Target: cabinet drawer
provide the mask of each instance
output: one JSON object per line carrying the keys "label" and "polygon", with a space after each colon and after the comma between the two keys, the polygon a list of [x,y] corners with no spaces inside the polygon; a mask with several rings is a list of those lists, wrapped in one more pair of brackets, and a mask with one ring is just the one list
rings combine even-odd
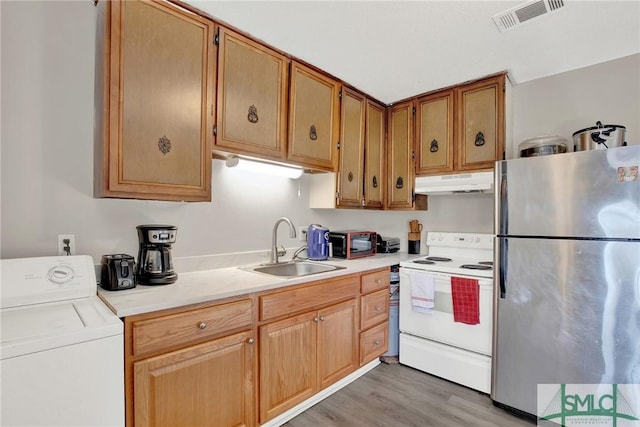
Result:
{"label": "cabinet drawer", "polygon": [[362,295],[379,290],[388,288],[390,284],[390,272],[388,268],[383,270],[379,271],[362,275],[361,288]]}
{"label": "cabinet drawer", "polygon": [[291,290],[259,296],[260,320],[267,320],[316,308],[338,302],[358,294],[359,290],[359,277],[355,275],[328,280]]}
{"label": "cabinet drawer", "polygon": [[389,294],[386,289],[366,295],[361,298],[361,303],[360,320],[361,330],[364,330],[376,324],[388,319],[389,307]]}
{"label": "cabinet drawer", "polygon": [[383,354],[387,351],[388,341],[388,322],[385,322],[360,334],[360,364],[363,365]]}
{"label": "cabinet drawer", "polygon": [[137,356],[158,351],[165,348],[173,348],[242,327],[252,325],[252,302],[249,298],[212,307],[203,308],[166,316],[135,322],[132,327],[133,335],[133,354]]}

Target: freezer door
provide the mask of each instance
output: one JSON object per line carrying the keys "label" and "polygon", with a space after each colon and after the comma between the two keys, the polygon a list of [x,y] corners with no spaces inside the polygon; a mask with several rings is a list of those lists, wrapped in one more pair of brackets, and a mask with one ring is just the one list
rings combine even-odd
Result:
{"label": "freezer door", "polygon": [[499,238],[495,249],[500,255],[500,266],[496,274],[494,324],[492,399],[502,404],[536,415],[537,384],[640,384],[640,242],[514,238]]}
{"label": "freezer door", "polygon": [[637,173],[640,162],[640,145],[597,150],[509,160],[496,163],[496,220],[497,235],[528,236],[581,237],[640,239],[640,178]]}

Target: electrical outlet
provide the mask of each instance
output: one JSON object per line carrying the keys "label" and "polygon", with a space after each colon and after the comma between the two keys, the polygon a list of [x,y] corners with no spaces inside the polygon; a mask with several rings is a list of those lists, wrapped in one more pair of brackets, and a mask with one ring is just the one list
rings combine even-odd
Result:
{"label": "electrical outlet", "polygon": [[75,235],[71,234],[65,234],[63,235],[58,235],[58,246],[57,253],[59,256],[74,255],[76,254]]}
{"label": "electrical outlet", "polygon": [[299,230],[298,237],[300,241],[307,241],[307,227],[299,227]]}

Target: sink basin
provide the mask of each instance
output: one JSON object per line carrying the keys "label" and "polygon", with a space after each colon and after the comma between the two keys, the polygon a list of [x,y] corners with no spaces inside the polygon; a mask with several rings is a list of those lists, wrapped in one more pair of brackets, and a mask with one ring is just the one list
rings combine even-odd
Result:
{"label": "sink basin", "polygon": [[289,262],[274,264],[265,264],[253,267],[245,268],[249,271],[286,278],[291,278],[333,271],[347,268],[331,265],[305,261],[298,261],[296,262]]}

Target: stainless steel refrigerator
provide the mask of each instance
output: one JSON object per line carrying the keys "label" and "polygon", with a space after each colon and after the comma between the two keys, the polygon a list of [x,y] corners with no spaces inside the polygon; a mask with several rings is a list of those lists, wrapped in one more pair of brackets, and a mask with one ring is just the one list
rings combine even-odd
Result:
{"label": "stainless steel refrigerator", "polygon": [[497,163],[495,176],[496,242],[494,329],[491,396],[495,404],[536,415],[537,384],[640,384],[640,178],[637,173],[640,162],[640,145],[508,160]]}

